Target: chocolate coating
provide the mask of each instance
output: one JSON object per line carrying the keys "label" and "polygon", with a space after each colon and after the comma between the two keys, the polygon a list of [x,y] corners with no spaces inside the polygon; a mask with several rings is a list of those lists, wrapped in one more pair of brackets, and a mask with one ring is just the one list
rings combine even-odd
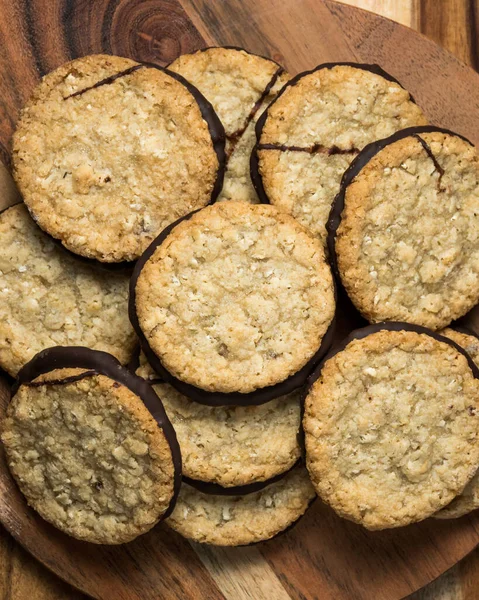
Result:
{"label": "chocolate coating", "polygon": [[213,406],[238,406],[259,405],[296,390],[304,384],[311,372],[327,351],[331,345],[334,338],[335,318],[331,323],[322,340],[319,349],[307,363],[297,372],[278,384],[259,389],[249,393],[233,392],[229,393],[217,392],[210,392],[181,381],[172,375],[163,365],[150,346],[140,326],[136,310],[136,287],[139,276],[146,263],[175,227],[183,221],[191,218],[199,210],[196,210],[178,220],[166,228],[150,245],[136,263],[130,282],[129,305],[129,315],[130,321],[140,341],[141,347],[154,371],[158,374],[163,381],[170,384],[182,394],[202,404]]}
{"label": "chocolate coating", "polygon": [[[349,66],[371,72],[382,77],[387,80],[396,83],[402,87],[402,84],[395,78],[385,71],[378,64],[368,64],[349,62],[339,62],[335,63],[323,63],[311,70],[300,73],[286,83],[275,98],[257,121],[255,130],[257,142],[252,151],[250,158],[250,174],[251,180],[259,198],[262,203],[269,204],[269,199],[264,188],[262,177],[259,171],[259,158],[257,153],[259,149],[261,136],[270,108],[278,100],[288,87],[296,85],[302,78],[322,69],[330,69],[336,66]],[[414,99],[410,93],[410,100],[415,103]]]}
{"label": "chocolate coating", "polygon": [[[446,129],[437,127],[433,126],[419,126],[406,128],[397,132],[386,138],[368,144],[357,156],[345,172],[341,181],[340,189],[333,202],[326,227],[328,232],[327,243],[331,264],[334,273],[339,281],[341,281],[335,248],[336,233],[340,225],[345,203],[345,196],[347,188],[359,173],[374,156],[387,146],[400,140],[410,136],[417,137],[420,133],[438,132],[456,136],[473,145],[468,139],[461,135]],[[428,154],[432,154],[428,146],[424,142],[423,146]]]}
{"label": "chocolate coating", "polygon": [[453,347],[465,357],[473,374],[474,378],[479,379],[479,369],[472,359],[462,347],[452,340],[433,331],[424,327],[403,322],[383,322],[366,326],[366,327],[353,331],[341,342],[333,348],[321,362],[317,368],[308,379],[308,389],[307,394],[312,385],[320,376],[323,366],[327,361],[346,348],[348,344],[354,340],[359,340],[381,331],[409,331],[427,335],[440,342],[445,343]]}
{"label": "chocolate coating", "polygon": [[[90,371],[79,376],[68,377],[64,383],[101,374],[126,387],[141,399],[162,430],[169,444],[172,456],[174,468],[174,493],[167,511],[163,514],[162,519],[168,517],[174,509],[181,482],[181,475],[182,467],[180,450],[175,431],[170,422],[159,398],[149,384],[141,378],[133,374],[121,365],[117,359],[107,353],[83,347],[64,347],[58,346],[41,351],[19,371],[12,393],[12,398],[21,385],[28,385],[39,376],[57,369],[72,368],[84,368]],[[63,380],[57,380],[51,383],[55,385],[61,384]],[[50,385],[49,381],[41,385]]]}
{"label": "chocolate coating", "polygon": [[224,487],[215,483],[202,481],[183,476],[183,482],[195,488],[200,492],[211,495],[230,496],[239,496],[257,492],[282,479],[293,469],[298,467],[299,459],[290,469],[274,477],[264,481],[233,487]]}

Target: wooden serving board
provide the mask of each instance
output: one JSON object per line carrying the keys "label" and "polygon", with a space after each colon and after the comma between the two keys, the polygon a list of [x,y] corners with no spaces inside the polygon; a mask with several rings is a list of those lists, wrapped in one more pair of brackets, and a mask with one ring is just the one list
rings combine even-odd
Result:
{"label": "wooden serving board", "polygon": [[[209,45],[239,45],[282,62],[292,74],[324,62],[339,61],[376,62],[396,77],[410,90],[433,123],[457,130],[479,145],[479,76],[441,48],[415,32],[381,17],[327,0],[12,0],[0,0],[0,155],[8,165],[10,139],[20,109],[40,76],[71,58],[95,52],[112,53],[166,65],[179,54]],[[404,597],[434,579],[472,550],[479,541],[479,514],[452,521],[428,521],[401,529],[372,533],[339,518],[318,500],[294,529],[266,543],[243,548],[223,549],[192,544],[162,525],[132,543],[118,547],[95,546],[74,540],[55,530],[28,508],[10,476],[0,449],[0,521],[19,542],[52,571],[87,594],[102,600],[218,600],[313,600],[394,600]],[[6,170],[0,167],[0,209],[17,197]],[[9,396],[7,383],[0,381],[0,417],[5,409]],[[468,323],[479,332],[479,319],[471,315]]]}

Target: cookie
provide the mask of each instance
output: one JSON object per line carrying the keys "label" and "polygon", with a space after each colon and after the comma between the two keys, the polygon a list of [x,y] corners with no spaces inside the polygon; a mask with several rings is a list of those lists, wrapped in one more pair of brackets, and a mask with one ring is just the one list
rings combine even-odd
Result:
{"label": "cookie", "polygon": [[198,542],[224,546],[237,546],[255,543],[269,539],[288,528],[302,516],[316,495],[304,466],[298,466],[281,479],[258,492],[240,496],[212,495],[201,492],[183,482],[175,509],[167,521],[170,527],[184,536]]}
{"label": "cookie", "polygon": [[363,65],[351,63],[323,64],[311,71],[299,74],[290,81],[259,119],[256,130],[258,143],[252,155],[252,180],[262,201],[269,202],[298,219],[325,243],[326,239],[326,224],[333,200],[338,191],[342,175],[355,156],[369,143],[408,126],[427,124],[426,118],[409,94],[400,84],[376,65]]}
{"label": "cookie", "polygon": [[176,432],[183,458],[183,475],[192,479],[215,483],[225,487],[235,487],[268,480],[290,469],[300,459],[301,451],[299,443],[301,390],[294,392],[259,406],[230,406],[210,407],[192,401],[167,383],[158,383],[158,377],[147,363],[142,352],[137,374],[152,382],[153,388],[161,400]]}
{"label": "cookie", "polygon": [[128,319],[128,291],[129,273],[102,269],[77,259],[39,229],[30,217],[24,204],[18,204],[3,211],[0,216],[0,366],[14,377],[22,366],[41,350],[55,345],[83,345],[111,353],[123,363],[127,362],[136,342],[133,330]]}
{"label": "cookie", "polygon": [[259,199],[252,184],[250,176],[250,155],[256,140],[255,127],[258,118],[289,78],[282,67],[272,60],[250,53],[243,49],[231,47],[212,47],[181,56],[169,65],[169,69],[183,76],[200,90],[211,103],[225,128],[227,164],[223,188],[218,200],[231,200],[258,203]]}
{"label": "cookie", "polygon": [[151,65],[138,64],[130,59],[101,55],[78,58],[62,66],[44,77],[22,112],[13,139],[13,159],[14,175],[28,208],[40,227],[77,254],[109,263],[135,260],[167,225],[184,215],[211,202],[220,191],[224,172],[224,131],[211,106],[197,90],[178,75]]}
{"label": "cookie", "polygon": [[7,409],[1,435],[10,471],[28,502],[43,518],[64,532],[78,539],[99,544],[118,544],[128,542],[149,530],[160,520],[171,514],[179,487],[181,474],[181,459],[174,431],[157,396],[148,384],[125,369],[110,355],[80,347],[70,348],[55,347],[40,353],[20,371],[16,391]]}
{"label": "cookie", "polygon": [[319,371],[312,378],[314,382],[306,398],[304,420],[307,467],[318,495],[341,516],[372,530],[403,526],[425,519],[443,508],[461,492],[476,472],[479,458],[479,371],[469,356],[451,340],[421,327],[403,323],[388,323],[370,326],[354,332],[327,358]]}
{"label": "cookie", "polygon": [[346,173],[330,219],[330,248],[335,257],[342,284],[358,310],[371,322],[390,320],[406,321],[434,329],[442,328],[463,315],[479,302],[479,157],[476,149],[465,139],[451,132],[433,127],[407,129],[367,147]]}
{"label": "cookie", "polygon": [[[478,508],[479,508],[479,473],[477,472],[466,486],[461,494],[454,499],[451,503],[434,515],[435,518],[443,519],[460,517]],[[447,328],[440,333],[451,339],[465,350],[477,365],[479,364],[479,340],[477,336],[471,332],[467,332],[464,330],[456,330]]]}
{"label": "cookie", "polygon": [[238,405],[262,403],[288,393],[300,387],[331,341],[331,327],[335,309],[334,284],[321,243],[291,217],[270,206],[231,202],[216,204],[193,214],[159,236],[136,264],[130,284],[130,317],[149,362],[158,374],[182,393],[202,403],[213,405]]}

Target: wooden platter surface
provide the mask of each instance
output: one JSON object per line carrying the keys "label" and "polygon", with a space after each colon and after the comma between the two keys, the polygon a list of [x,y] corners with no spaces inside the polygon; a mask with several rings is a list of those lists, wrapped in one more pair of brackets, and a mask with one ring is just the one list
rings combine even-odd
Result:
{"label": "wooden platter surface", "polygon": [[[324,62],[343,61],[376,62],[396,77],[412,92],[433,123],[456,130],[479,144],[479,76],[441,48],[419,34],[380,16],[326,0],[1,0],[0,35],[0,155],[8,166],[10,140],[19,111],[39,77],[72,57],[98,52],[117,54],[165,65],[179,54],[210,45],[240,45],[281,62],[293,74]],[[28,508],[10,476],[0,449],[0,521],[19,542],[52,571],[87,594],[102,600],[213,600],[218,599],[253,600],[395,600],[408,595],[440,575],[473,549],[479,541],[479,514],[452,521],[429,521],[401,529],[372,533],[339,518],[318,500],[294,529],[266,543],[242,548],[222,549],[190,543],[162,525],[128,545],[117,547],[96,546],[73,540],[55,530]],[[0,208],[12,203],[17,195],[7,170],[0,166]],[[9,389],[7,380],[0,380],[0,417],[9,401]],[[479,312],[469,315],[468,324],[479,332]]]}

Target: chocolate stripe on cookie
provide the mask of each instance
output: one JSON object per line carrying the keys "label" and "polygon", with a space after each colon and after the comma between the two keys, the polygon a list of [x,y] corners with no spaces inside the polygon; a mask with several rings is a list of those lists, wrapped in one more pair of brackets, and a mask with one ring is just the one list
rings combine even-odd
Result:
{"label": "chocolate stripe on cookie", "polygon": [[99,81],[92,85],[88,87],[81,90],[77,91],[70,95],[63,98],[65,100],[81,95],[88,91],[102,86],[111,84],[120,78],[128,75],[145,66],[141,64],[136,65],[109,77]]}
{"label": "chocolate stripe on cookie", "polygon": [[229,141],[232,144],[228,153],[228,159],[234,151],[238,142],[256,115],[261,106],[280,76],[284,73],[283,67],[279,67],[272,77],[259,98],[255,103],[245,121],[244,125],[231,134],[226,136]]}
{"label": "chocolate stripe on cookie", "polygon": [[355,154],[359,152],[359,149],[355,148],[342,149],[337,146],[327,147],[321,144],[317,143],[307,147],[305,147],[290,145],[292,146],[267,143],[262,144],[258,144],[255,146],[256,150],[277,150],[281,151],[304,152],[311,154],[321,153],[329,156],[341,154]]}
{"label": "chocolate stripe on cookie", "polygon": [[445,172],[438,162],[432,151],[430,147],[423,138],[416,134],[413,134],[412,138],[413,137],[419,141],[425,151],[431,159],[438,174],[438,181],[437,185],[438,191],[441,191],[441,186],[442,178]]}

